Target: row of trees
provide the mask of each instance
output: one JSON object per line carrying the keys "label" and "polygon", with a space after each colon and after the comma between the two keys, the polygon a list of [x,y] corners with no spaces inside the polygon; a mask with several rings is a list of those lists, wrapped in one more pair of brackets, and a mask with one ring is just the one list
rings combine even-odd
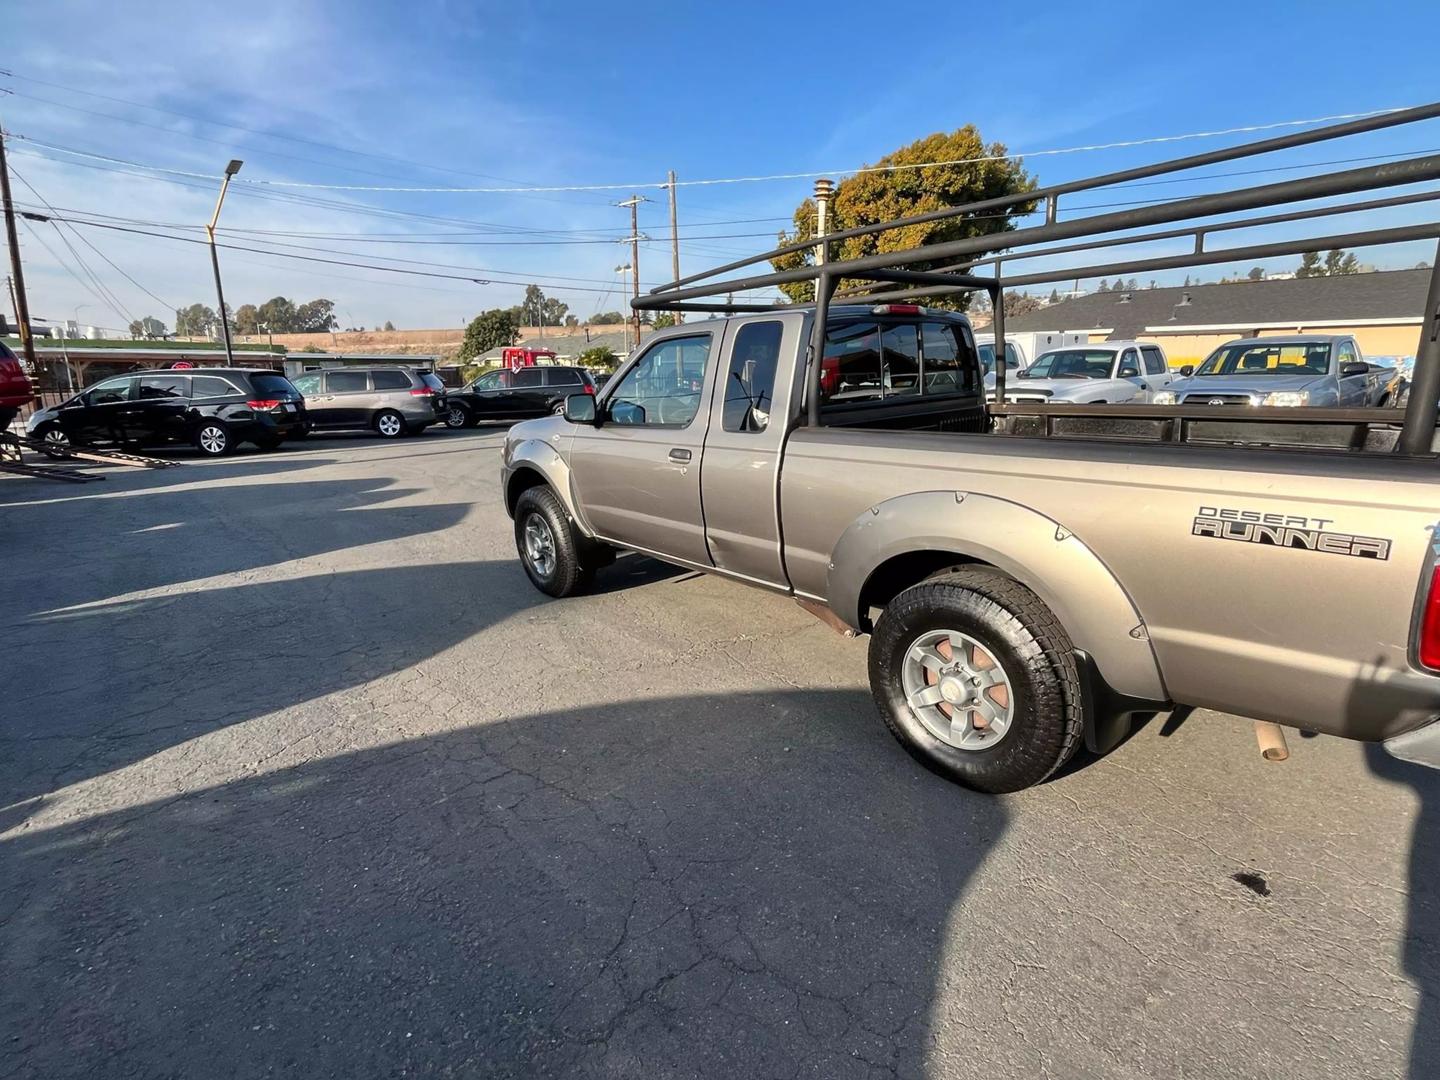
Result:
{"label": "row of trees", "polygon": [[[245,304],[236,309],[225,306],[232,332],[238,335],[254,335],[266,332],[287,333],[328,332],[338,328],[334,301],[322,298],[298,304],[283,296],[277,296],[259,305]],[[220,330],[220,320],[217,311],[201,302],[175,311],[175,335],[182,337],[214,336]],[[158,320],[148,316],[130,324],[131,336],[157,338],[166,336],[165,326]],[[386,329],[394,329],[387,322]]]}

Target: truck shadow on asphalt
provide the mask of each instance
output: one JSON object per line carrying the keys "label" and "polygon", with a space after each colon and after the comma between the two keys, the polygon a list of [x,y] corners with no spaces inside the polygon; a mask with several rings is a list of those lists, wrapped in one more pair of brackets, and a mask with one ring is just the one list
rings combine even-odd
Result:
{"label": "truck shadow on asphalt", "polygon": [[1412,787],[1420,805],[1412,835],[1407,887],[1407,926],[1401,954],[1402,966],[1415,985],[1419,995],[1411,1047],[1409,1076],[1414,1080],[1433,1080],[1440,1075],[1440,952],[1436,946],[1435,928],[1440,925],[1440,772],[1395,759],[1378,744],[1366,744],[1366,760],[1372,772],[1382,779]]}
{"label": "truck shadow on asphalt", "polygon": [[[929,1012],[951,913],[1008,819],[1004,800],[976,797],[927,774],[892,745],[863,691],[663,697],[475,723],[457,730],[330,757],[49,828],[15,831],[0,846],[0,944],[10,976],[0,982],[0,1070],[58,1077],[126,1069],[136,1075],[446,1075],[923,1076],[931,1043]],[[297,674],[265,660],[251,676],[282,687]],[[389,644],[389,659],[417,659],[440,643]],[[416,579],[392,569],[385,587],[408,595]],[[332,681],[312,675],[290,697],[323,692]],[[498,575],[482,582],[512,599]],[[347,585],[377,590],[387,577]],[[484,703],[462,713],[482,722]]]}

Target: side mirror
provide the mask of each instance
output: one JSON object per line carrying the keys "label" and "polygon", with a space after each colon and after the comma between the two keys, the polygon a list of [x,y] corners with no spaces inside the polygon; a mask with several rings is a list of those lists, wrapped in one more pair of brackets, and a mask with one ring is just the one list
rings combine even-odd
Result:
{"label": "side mirror", "polygon": [[1340,372],[1342,377],[1352,377],[1369,374],[1369,364],[1362,362],[1347,362],[1341,366]]}
{"label": "side mirror", "polygon": [[564,418],[570,423],[595,425],[597,415],[595,398],[589,394],[576,394],[567,396],[564,402]]}
{"label": "side mirror", "polygon": [[1029,371],[1024,369],[1014,372],[1015,377],[1018,378],[1025,379],[1030,377]]}
{"label": "side mirror", "polygon": [[1194,373],[1195,369],[1194,365],[1187,364],[1182,366],[1180,369],[1180,373],[1182,377],[1191,377]]}

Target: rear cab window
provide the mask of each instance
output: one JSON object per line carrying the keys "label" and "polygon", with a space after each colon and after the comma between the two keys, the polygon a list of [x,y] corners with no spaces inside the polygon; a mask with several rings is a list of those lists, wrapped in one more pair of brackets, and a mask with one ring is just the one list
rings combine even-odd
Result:
{"label": "rear cab window", "polygon": [[836,322],[827,332],[820,376],[821,407],[833,411],[864,403],[889,402],[904,398],[973,394],[976,388],[975,372],[978,361],[968,338],[958,324],[939,319],[900,321],[857,320]]}

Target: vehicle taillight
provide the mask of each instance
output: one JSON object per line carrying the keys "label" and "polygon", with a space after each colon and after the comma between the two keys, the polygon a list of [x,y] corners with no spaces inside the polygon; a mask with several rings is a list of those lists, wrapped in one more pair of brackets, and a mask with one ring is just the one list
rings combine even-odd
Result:
{"label": "vehicle taillight", "polygon": [[586,383],[583,387],[583,392],[591,396],[595,395],[596,391],[594,386]]}
{"label": "vehicle taillight", "polygon": [[263,399],[259,400],[251,400],[246,403],[253,410],[271,410],[279,406],[282,402],[277,399]]}
{"label": "vehicle taillight", "polygon": [[411,396],[420,397],[428,397],[433,395],[434,391],[429,386],[423,386],[418,388],[411,388],[409,392]]}
{"label": "vehicle taillight", "polygon": [[1428,593],[1421,616],[1417,654],[1421,664],[1432,669],[1440,670],[1440,566],[1436,566],[1433,571]]}
{"label": "vehicle taillight", "polygon": [[921,313],[922,309],[920,305],[904,304],[887,304],[872,307],[872,313],[877,315],[894,314],[916,315]]}

